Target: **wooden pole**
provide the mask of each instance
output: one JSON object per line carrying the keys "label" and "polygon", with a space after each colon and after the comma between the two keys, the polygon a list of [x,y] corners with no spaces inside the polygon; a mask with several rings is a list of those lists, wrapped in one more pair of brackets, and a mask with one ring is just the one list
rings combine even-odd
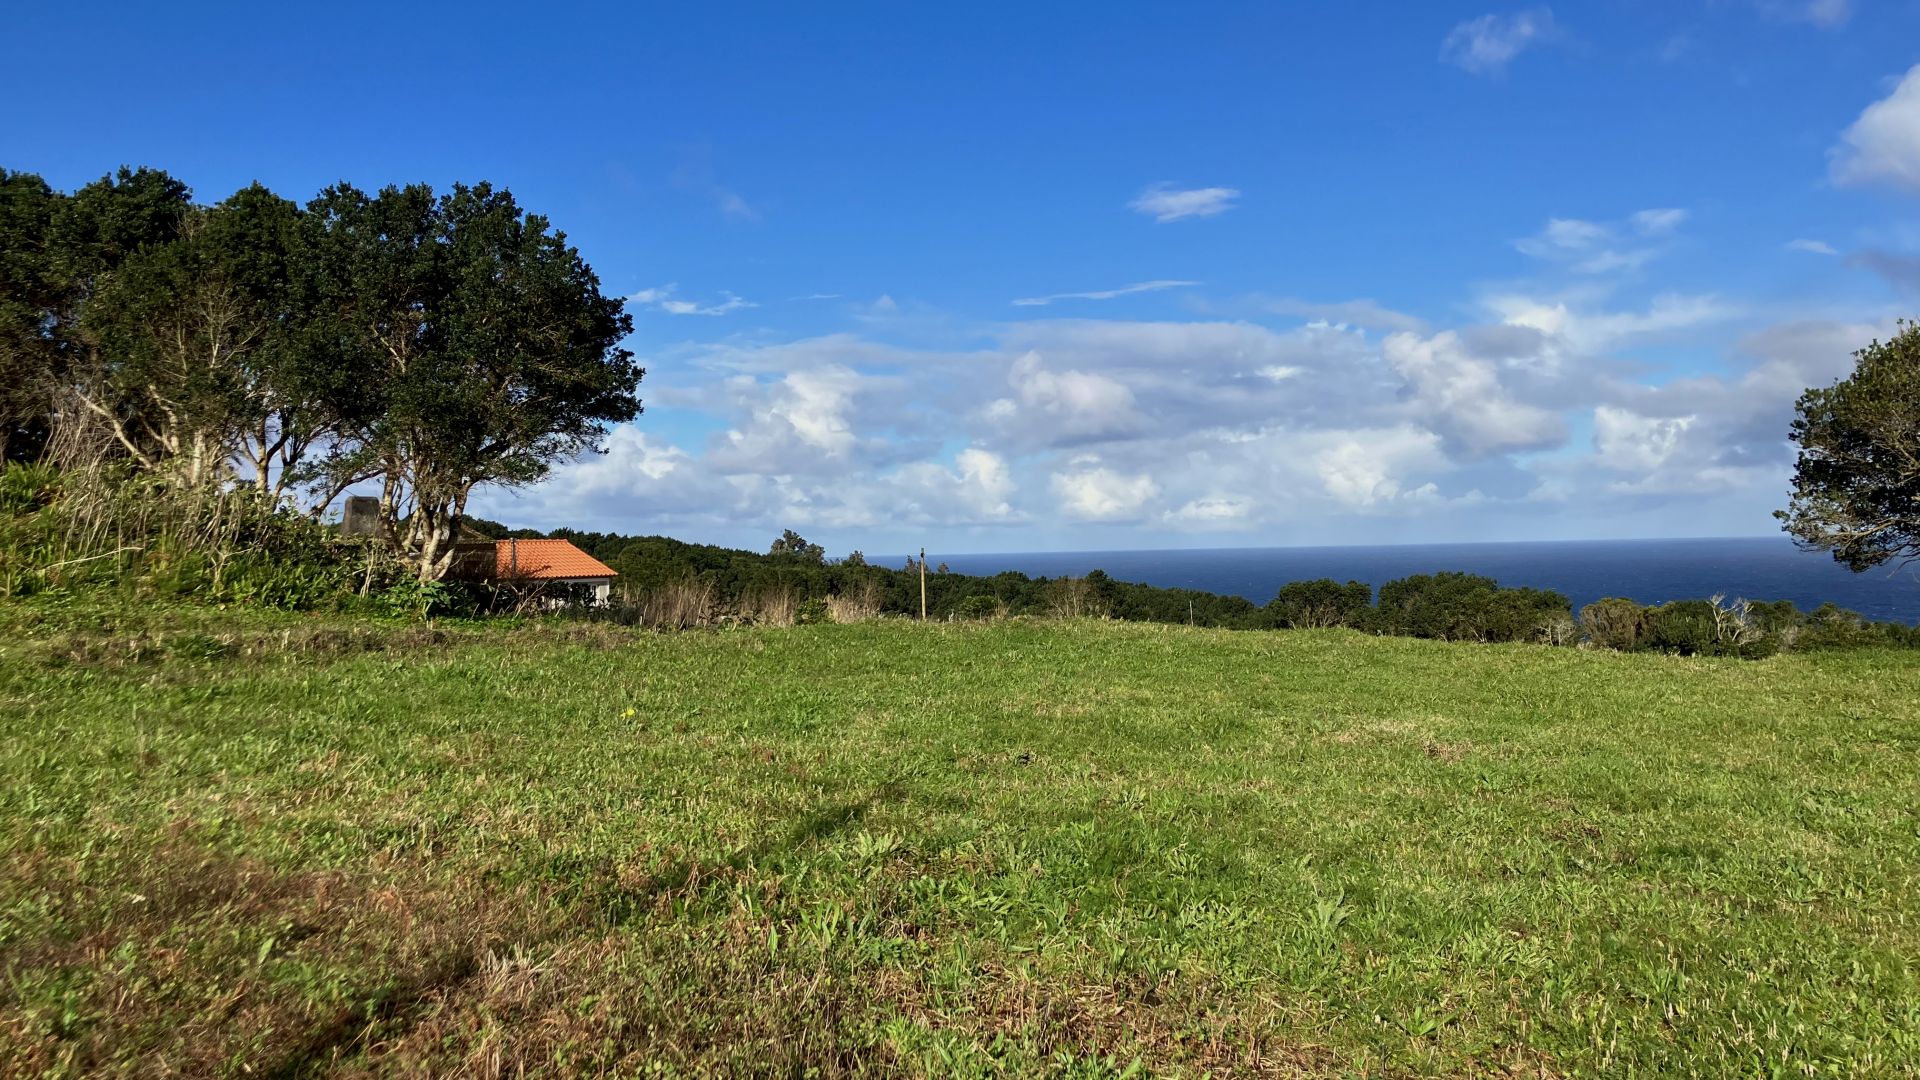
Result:
{"label": "wooden pole", "polygon": [[920,548],[919,567],[920,593],[920,617],[924,622],[927,618],[926,581],[926,555],[924,547]]}

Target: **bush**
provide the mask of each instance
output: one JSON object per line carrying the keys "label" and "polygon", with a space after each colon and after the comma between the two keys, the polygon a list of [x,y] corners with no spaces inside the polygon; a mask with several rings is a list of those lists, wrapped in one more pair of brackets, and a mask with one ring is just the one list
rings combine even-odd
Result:
{"label": "bush", "polygon": [[1371,614],[1373,591],[1369,584],[1357,581],[1341,584],[1331,578],[1287,583],[1267,606],[1275,626],[1302,629],[1364,626]]}
{"label": "bush", "polygon": [[802,601],[794,611],[794,622],[798,625],[810,625],[827,624],[833,621],[826,599],[816,597]]}
{"label": "bush", "polygon": [[1649,608],[1646,613],[1647,625],[1645,641],[1647,648],[1685,655],[1711,655],[1716,652],[1715,605],[1703,600],[1680,600]]}
{"label": "bush", "polygon": [[994,618],[1000,614],[1001,604],[994,596],[976,594],[963,599],[954,611],[958,618],[972,620],[984,620]]}
{"label": "bush", "polygon": [[0,516],[19,516],[38,511],[53,501],[57,491],[58,472],[50,466],[24,463],[9,463],[0,470]]}
{"label": "bush", "polygon": [[1489,577],[1453,572],[1419,575],[1390,582],[1382,587],[1374,624],[1381,632],[1426,638],[1491,642],[1542,640],[1571,616],[1571,601],[1557,592],[1527,588],[1505,589]]}
{"label": "bush", "polygon": [[1631,651],[1639,647],[1648,630],[1647,609],[1630,599],[1609,597],[1584,606],[1580,612],[1580,623],[1587,639],[1597,646],[1622,651]]}

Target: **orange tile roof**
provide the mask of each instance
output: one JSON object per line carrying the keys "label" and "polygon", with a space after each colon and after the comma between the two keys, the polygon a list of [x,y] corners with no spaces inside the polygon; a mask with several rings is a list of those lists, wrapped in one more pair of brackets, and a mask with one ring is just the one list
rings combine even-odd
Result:
{"label": "orange tile roof", "polygon": [[595,559],[566,540],[522,540],[495,540],[495,574],[496,578],[553,579],[617,577],[617,572]]}

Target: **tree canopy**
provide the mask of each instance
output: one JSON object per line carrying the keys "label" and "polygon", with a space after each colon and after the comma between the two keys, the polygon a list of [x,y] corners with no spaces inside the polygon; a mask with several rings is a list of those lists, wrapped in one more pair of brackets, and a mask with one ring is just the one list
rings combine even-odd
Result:
{"label": "tree canopy", "polygon": [[1836,560],[1857,572],[1885,563],[1920,558],[1920,324],[1903,322],[1889,341],[1875,341],[1856,354],[1854,372],[1829,387],[1809,389],[1799,400],[1790,436],[1800,447],[1789,506],[1776,514],[1786,531],[1805,547],[1830,551]]}
{"label": "tree canopy", "polygon": [[184,486],[244,482],[277,504],[303,492],[316,515],[354,483],[378,482],[387,539],[425,580],[446,574],[466,502],[476,485],[532,483],[565,457],[596,449],[608,426],[637,416],[642,371],[619,343],[632,329],[620,299],[603,295],[593,270],[546,218],[524,211],[509,192],[482,183],[437,194],[426,186],[388,187],[371,196],[345,183],[326,189],[304,207],[255,184],[212,206],[195,204],[186,186],[156,169],[126,169],[66,195],[28,174],[0,171],[0,445],[9,456],[40,455],[51,437]]}

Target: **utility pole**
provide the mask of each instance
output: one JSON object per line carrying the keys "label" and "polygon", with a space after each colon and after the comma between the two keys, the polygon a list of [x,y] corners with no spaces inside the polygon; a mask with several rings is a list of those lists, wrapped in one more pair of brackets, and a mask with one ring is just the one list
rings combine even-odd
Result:
{"label": "utility pole", "polygon": [[927,618],[926,583],[926,555],[924,547],[920,548],[919,567],[920,593],[920,617],[924,622]]}

